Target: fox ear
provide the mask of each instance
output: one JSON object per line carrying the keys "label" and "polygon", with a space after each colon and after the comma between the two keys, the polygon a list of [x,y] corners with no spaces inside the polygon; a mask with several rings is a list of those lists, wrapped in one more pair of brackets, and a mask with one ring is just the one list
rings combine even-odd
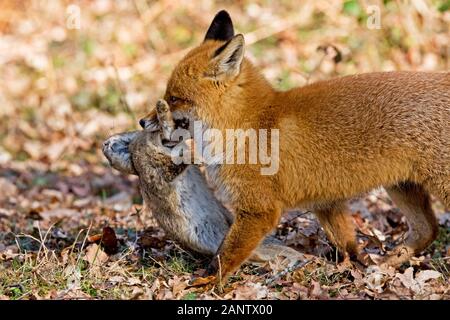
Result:
{"label": "fox ear", "polygon": [[209,40],[215,40],[226,41],[230,39],[234,36],[234,29],[232,21],[227,11],[222,10],[216,14],[205,36],[204,41]]}
{"label": "fox ear", "polygon": [[229,40],[215,51],[213,56],[209,64],[209,69],[206,75],[217,80],[223,80],[233,78],[239,74],[244,55],[244,51],[245,43],[243,34],[238,34]]}

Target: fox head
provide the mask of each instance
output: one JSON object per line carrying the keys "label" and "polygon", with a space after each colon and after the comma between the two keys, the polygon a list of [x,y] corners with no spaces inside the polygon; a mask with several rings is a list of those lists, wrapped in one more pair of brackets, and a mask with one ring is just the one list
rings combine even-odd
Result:
{"label": "fox head", "polygon": [[[191,50],[175,67],[169,79],[164,97],[168,103],[175,119],[180,115],[185,115],[208,122],[213,114],[217,114],[218,109],[223,105],[235,105],[241,103],[235,100],[243,96],[244,86],[256,79],[261,77],[248,60],[244,58],[244,49],[245,43],[243,34],[235,35],[232,21],[228,13],[223,10],[217,13],[207,31],[203,42],[197,47]],[[157,129],[156,111],[154,110],[140,121],[140,125],[146,129]]]}

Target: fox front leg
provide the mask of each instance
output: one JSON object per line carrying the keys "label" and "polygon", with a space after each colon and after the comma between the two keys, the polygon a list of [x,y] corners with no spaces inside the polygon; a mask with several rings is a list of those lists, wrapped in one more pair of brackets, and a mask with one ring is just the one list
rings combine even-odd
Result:
{"label": "fox front leg", "polygon": [[[226,281],[229,274],[233,272],[244,262],[249,258],[267,234],[275,227],[279,220],[281,212],[281,208],[272,208],[260,212],[254,211],[239,210],[237,211],[235,220],[228,233],[206,271],[206,275],[218,275],[220,281]],[[262,243],[261,247],[265,246]]]}

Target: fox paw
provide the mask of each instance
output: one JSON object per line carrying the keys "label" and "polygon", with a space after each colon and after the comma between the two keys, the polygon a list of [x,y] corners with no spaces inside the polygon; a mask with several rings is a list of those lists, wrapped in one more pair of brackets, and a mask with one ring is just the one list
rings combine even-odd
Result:
{"label": "fox paw", "polygon": [[204,277],[213,276],[217,274],[219,270],[219,260],[217,255],[215,256],[214,256],[212,260],[206,269],[204,275],[203,275]]}

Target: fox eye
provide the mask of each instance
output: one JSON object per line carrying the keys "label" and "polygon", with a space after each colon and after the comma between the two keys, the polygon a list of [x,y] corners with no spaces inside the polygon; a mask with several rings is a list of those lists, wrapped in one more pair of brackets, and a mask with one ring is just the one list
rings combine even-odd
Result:
{"label": "fox eye", "polygon": [[169,98],[169,102],[170,104],[174,104],[181,101],[182,99],[179,98],[174,96],[170,96]]}
{"label": "fox eye", "polygon": [[168,101],[169,105],[174,107],[184,105],[182,104],[190,103],[190,100],[174,96],[169,96]]}

